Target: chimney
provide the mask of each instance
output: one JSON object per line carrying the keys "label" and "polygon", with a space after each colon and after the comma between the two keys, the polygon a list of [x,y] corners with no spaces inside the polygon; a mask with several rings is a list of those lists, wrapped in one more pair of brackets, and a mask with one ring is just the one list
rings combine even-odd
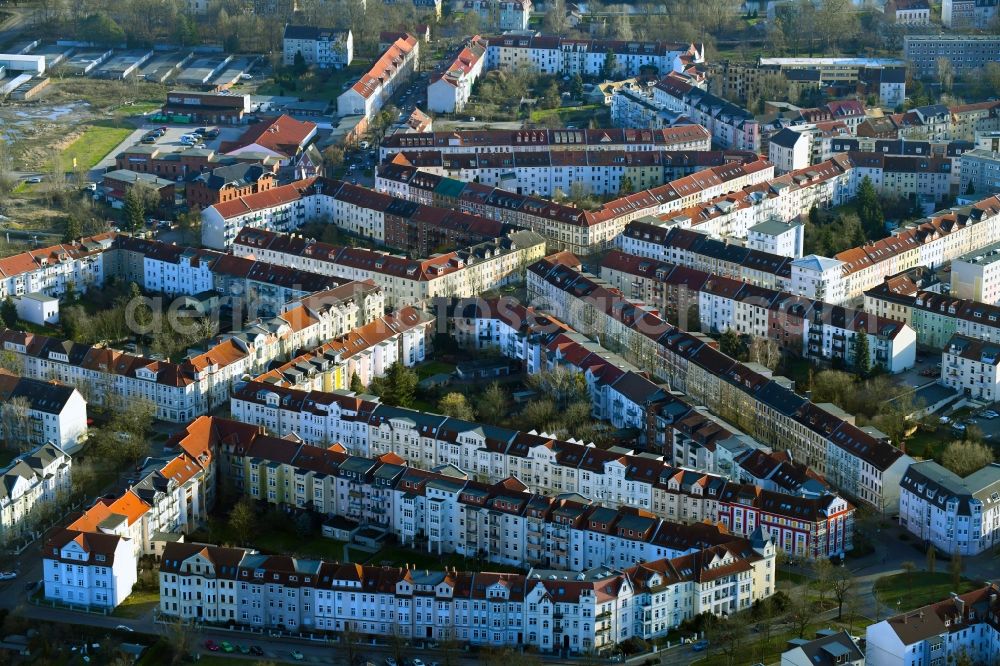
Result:
{"label": "chimney", "polygon": [[950,594],[958,610],[960,618],[964,616],[964,601],[956,593],[952,592]]}

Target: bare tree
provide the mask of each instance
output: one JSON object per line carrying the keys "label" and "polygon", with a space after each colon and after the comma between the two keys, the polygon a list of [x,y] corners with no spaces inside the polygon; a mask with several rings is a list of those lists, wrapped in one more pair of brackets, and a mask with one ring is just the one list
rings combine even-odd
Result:
{"label": "bare tree", "polygon": [[937,72],[938,79],[943,91],[950,91],[953,85],[955,73],[953,64],[950,58],[946,57],[939,57],[936,62]]}
{"label": "bare tree", "polygon": [[756,337],[751,342],[749,346],[749,361],[760,364],[772,370],[777,368],[781,360],[781,350],[775,341],[771,339],[762,337]]}
{"label": "bare tree", "polygon": [[0,408],[0,427],[2,427],[4,439],[8,447],[21,452],[25,452],[30,448],[31,442],[30,436],[31,426],[30,412],[31,406],[27,398],[20,395],[5,402]]}
{"label": "bare tree", "polygon": [[853,589],[854,579],[850,571],[845,567],[838,567],[831,578],[830,588],[838,604],[838,620],[842,619],[845,602],[846,602]]}

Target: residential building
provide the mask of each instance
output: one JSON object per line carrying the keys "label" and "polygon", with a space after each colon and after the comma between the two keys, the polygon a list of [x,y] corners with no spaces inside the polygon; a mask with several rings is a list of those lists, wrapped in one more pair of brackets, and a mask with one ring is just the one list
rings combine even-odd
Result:
{"label": "residential building", "polygon": [[656,150],[692,151],[710,150],[712,135],[702,126],[690,124],[685,126],[655,130],[605,128],[591,129],[469,130],[398,134],[386,137],[380,147],[380,157],[384,161],[400,152],[434,150],[444,155],[452,153],[506,153],[560,150],[564,151],[583,150],[651,151]]}
{"label": "residential building", "polygon": [[27,251],[0,259],[0,294],[4,298],[21,296],[31,293],[38,293],[58,298],[71,289],[78,293],[84,293],[93,286],[101,287],[104,283],[104,263],[101,259],[103,252],[112,244],[115,234],[107,233],[81,239],[77,241]]}
{"label": "residential building", "polygon": [[991,549],[1000,543],[1000,464],[993,463],[962,478],[932,460],[912,464],[904,476],[901,485],[899,523],[926,544],[931,545],[942,553],[974,556]]}
{"label": "residential building", "polygon": [[305,64],[323,69],[332,68],[341,69],[350,65],[353,60],[354,50],[353,35],[351,30],[339,30],[310,26],[304,26],[287,24],[284,29],[283,40],[283,62],[286,68],[293,65],[297,54],[301,53]]}
{"label": "residential building", "polygon": [[233,199],[202,210],[202,244],[218,249],[228,249],[243,228],[285,232],[291,232],[308,222],[331,220],[345,231],[393,247],[426,255],[436,252],[445,244],[469,245],[500,237],[512,229],[513,225],[478,215],[443,209],[433,205],[417,205],[392,194],[387,194],[341,181],[322,178],[307,178],[263,192]]}
{"label": "residential building", "polygon": [[804,234],[804,225],[799,222],[783,222],[775,220],[768,220],[749,227],[747,235],[747,247],[753,250],[757,250],[771,254],[796,259],[803,256]]}
{"label": "residential building", "polygon": [[0,471],[0,542],[11,546],[15,540],[34,532],[39,526],[37,519],[46,506],[56,508],[67,499],[72,489],[71,476],[72,459],[60,447],[52,443],[45,443],[17,457]]}
{"label": "residential building", "polygon": [[930,8],[927,0],[891,0],[886,6],[884,12],[887,17],[894,23],[905,26],[930,26]]}
{"label": "residential building", "polygon": [[[619,195],[626,196],[635,192],[655,188],[706,169],[731,164],[754,164],[760,157],[749,151],[640,151],[599,149],[577,150],[552,150],[545,151],[443,153],[439,150],[407,151],[398,153],[380,169],[392,173],[391,165],[416,168],[422,172],[501,189],[519,194],[550,198],[568,193],[582,186],[587,193],[597,196]],[[391,191],[393,185],[386,182],[386,188]]]}
{"label": "residential building", "polygon": [[420,303],[433,297],[471,297],[520,279],[524,267],[545,255],[545,240],[531,231],[521,231],[455,251],[434,255],[427,259],[407,259],[401,256],[359,248],[334,246],[309,239],[256,229],[244,228],[236,238],[232,250],[237,257],[256,257],[295,270],[310,271],[343,279],[371,281],[381,286],[388,307],[397,308]]}
{"label": "residential building", "polygon": [[731,163],[697,172],[658,187],[623,196],[590,211],[500,189],[429,174],[414,168],[397,165],[383,165],[378,170],[377,187],[399,197],[422,203],[432,202],[528,228],[546,238],[548,248],[571,248],[585,255],[610,248],[629,221],[653,214],[659,215],[689,207],[739,189],[764,182],[773,175],[773,166],[763,159],[747,164]]}
{"label": "residential building", "polygon": [[253,152],[242,153],[231,156],[221,154],[217,151],[198,146],[184,147],[174,147],[163,145],[150,145],[138,143],[123,150],[115,156],[115,168],[143,173],[150,173],[166,179],[179,180],[190,182],[205,172],[221,167],[243,163],[260,165],[267,171],[276,175],[280,165],[280,158]]}
{"label": "residential building", "polygon": [[847,421],[826,413],[782,384],[763,376],[707,346],[704,341],[663,321],[646,307],[629,301],[617,290],[582,272],[577,257],[561,252],[538,262],[528,268],[528,297],[546,302],[548,311],[574,328],[599,337],[604,343],[623,350],[626,360],[647,369],[652,375],[668,382],[671,388],[688,394],[762,443],[791,453],[822,475],[843,494],[887,513],[898,507],[898,484],[911,459],[891,444],[874,438]]}
{"label": "residential building", "polygon": [[1000,244],[995,244],[980,249],[975,252],[955,258],[951,265],[951,288],[949,294],[953,298],[970,300],[990,304],[997,304],[1000,300]]}
{"label": "residential building", "polygon": [[430,77],[427,88],[427,110],[437,113],[461,113],[470,97],[473,85],[483,71],[487,42],[477,34],[463,46],[451,63]]}
{"label": "residential building", "polygon": [[720,148],[756,151],[760,151],[760,128],[758,122],[750,112],[724,99],[699,88],[679,76],[669,74],[660,80],[652,89],[652,102],[660,108],[683,115],[701,125],[711,133],[713,144]]}
{"label": "residential building", "polygon": [[122,603],[131,592],[137,580],[138,559],[134,553],[129,539],[116,534],[80,531],[64,529],[55,533],[44,545],[43,570],[44,595],[47,600],[72,606],[110,611]]}
{"label": "residential building", "polygon": [[948,342],[942,355],[941,368],[941,383],[956,390],[973,399],[991,402],[1000,397],[1000,345],[955,333]]}
{"label": "residential building", "polygon": [[204,171],[186,184],[184,196],[188,206],[203,208],[227,201],[269,190],[277,187],[278,180],[275,173],[263,165],[243,162],[219,167]]}
{"label": "residential building", "polygon": [[960,194],[969,196],[974,195],[986,195],[1000,191],[1000,152],[979,148],[966,152],[961,157],[961,182],[958,190]]}
{"label": "residential building", "polygon": [[13,297],[18,319],[40,326],[59,324],[59,299],[39,293],[28,293],[20,296]]}
{"label": "residential building", "polygon": [[[891,58],[816,57],[762,57],[757,61],[760,72],[779,71],[790,77],[803,73],[815,73],[820,83],[826,86],[856,86],[851,92],[856,94],[860,100],[870,95],[878,96],[881,107],[894,108],[904,102],[905,98],[906,67],[902,60]],[[904,13],[903,18],[910,19],[912,14]],[[899,0],[903,2],[920,2],[920,0]]]}
{"label": "residential building", "polygon": [[339,95],[337,99],[338,116],[362,115],[369,122],[382,108],[385,104],[408,79],[418,67],[420,45],[418,39],[412,35],[405,34],[393,42],[366,73],[361,76],[349,89]]}
{"label": "residential building", "polygon": [[527,30],[533,5],[531,0],[465,0],[464,5],[464,12],[474,12],[479,18],[479,23],[483,28],[492,32],[521,31]]}
{"label": "residential building", "polygon": [[527,34],[505,34],[489,38],[487,54],[487,69],[514,70],[526,66],[541,73],[595,77],[602,74],[609,50],[615,54],[613,75],[619,78],[637,76],[647,71],[663,77],[670,72],[682,72],[691,66],[704,62],[704,47],[694,44],[563,38],[558,36]]}
{"label": "residential building", "polygon": [[87,406],[82,394],[71,386],[19,377],[0,369],[0,400],[9,405],[14,400],[22,401],[26,411],[22,414],[16,407],[13,415],[22,434],[23,441],[32,444],[55,443],[60,449],[75,454],[87,430]]}
{"label": "residential building", "polygon": [[946,27],[957,30],[964,29],[989,30],[995,21],[997,14],[997,0],[945,0],[942,4],[942,24]]}
{"label": "residential building", "polygon": [[808,137],[805,133],[786,127],[770,138],[769,143],[769,159],[775,166],[777,173],[785,173],[807,167],[811,163],[810,154],[810,142]]}
{"label": "residential building", "polygon": [[158,195],[159,204],[158,208],[167,211],[171,210],[176,202],[176,185],[173,181],[161,178],[152,174],[117,169],[103,173],[100,188],[100,192],[108,203],[115,208],[122,208],[128,193],[132,188],[138,186],[150,189]]}
{"label": "residential building", "polygon": [[866,663],[870,666],[915,666],[919,664],[950,663],[964,657],[975,664],[995,662],[1000,655],[1000,633],[997,629],[995,620],[1000,604],[1000,585],[989,583],[983,587],[964,594],[952,594],[944,600],[902,613],[868,626],[866,633]]}
{"label": "residential building", "polygon": [[790,648],[782,653],[780,666],[865,666],[865,655],[853,637],[846,631],[835,631],[831,629],[825,629],[817,632],[817,637],[811,640],[796,638],[789,641]]}
{"label": "residential building", "polygon": [[254,124],[238,138],[232,141],[223,141],[219,151],[229,157],[238,158],[253,155],[257,160],[261,156],[278,160],[279,167],[286,175],[286,179],[299,179],[322,175],[323,163],[321,156],[313,144],[317,135],[317,125],[309,121],[300,121],[284,114],[275,118]]}
{"label": "residential building", "polygon": [[[956,76],[962,76],[984,68],[988,63],[1000,59],[1000,36],[991,35],[945,34],[931,35],[904,35],[903,48],[906,60],[912,65],[917,75],[930,77],[937,75],[939,58],[950,59]],[[955,16],[956,5],[964,5],[964,2],[958,3],[950,0],[942,5],[942,21],[947,24],[965,20]],[[948,16],[949,6],[952,12],[950,20]]]}

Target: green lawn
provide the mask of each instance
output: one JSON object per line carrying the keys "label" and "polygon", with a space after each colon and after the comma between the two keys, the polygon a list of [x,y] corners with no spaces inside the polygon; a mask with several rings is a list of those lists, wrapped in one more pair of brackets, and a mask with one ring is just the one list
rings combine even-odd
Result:
{"label": "green lawn", "polygon": [[[942,572],[931,573],[924,571],[916,571],[911,575],[903,573],[885,576],[876,581],[875,590],[881,603],[892,613],[912,610],[947,598],[952,591],[961,594],[980,587],[980,583],[963,578],[957,591],[954,587],[950,573]],[[938,565],[947,567],[947,562]]]}
{"label": "green lawn", "polygon": [[88,126],[84,133],[65,149],[62,154],[66,170],[74,169],[73,160],[77,160],[77,168],[91,169],[120,143],[125,140],[134,129],[129,127],[122,127],[98,124],[93,124]]}
{"label": "green lawn", "polygon": [[134,618],[138,618],[149,613],[155,607],[159,604],[159,596],[158,591],[148,590],[138,590],[131,593],[125,600],[125,601],[114,610],[113,615],[119,617]]}
{"label": "green lawn", "polygon": [[297,97],[307,100],[321,100],[334,101],[344,91],[347,84],[355,81],[370,68],[372,61],[367,59],[356,59],[346,69],[320,72],[310,71],[304,75],[295,79],[295,88],[277,81],[271,80],[259,86],[254,94],[263,95],[284,95]]}
{"label": "green lawn", "polygon": [[578,123],[582,127],[593,118],[600,118],[609,113],[609,109],[602,104],[591,104],[574,107],[564,107],[553,109],[540,109],[532,111],[530,115],[530,121],[538,123],[557,118],[564,124]]}
{"label": "green lawn", "polygon": [[436,374],[451,374],[455,369],[455,365],[439,361],[428,361],[413,368],[421,381],[426,378]]}

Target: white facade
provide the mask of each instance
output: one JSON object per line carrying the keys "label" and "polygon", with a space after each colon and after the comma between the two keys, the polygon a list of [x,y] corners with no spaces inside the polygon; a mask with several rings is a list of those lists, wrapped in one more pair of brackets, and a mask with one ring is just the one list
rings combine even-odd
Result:
{"label": "white facade", "polygon": [[977,252],[954,259],[951,265],[951,285],[950,296],[990,304],[997,304],[1000,300],[1000,244],[983,248]]}
{"label": "white facade", "polygon": [[57,324],[59,320],[59,299],[36,293],[29,293],[15,298],[15,304],[18,317],[23,320],[42,327],[47,324]]}
{"label": "white facade", "polygon": [[71,490],[71,459],[62,449],[52,444],[44,444],[17,458],[0,472],[0,542],[8,542],[38,528],[33,519],[42,507],[66,500]]}
{"label": "white facade", "polygon": [[418,66],[420,43],[414,36],[408,34],[396,40],[382,55],[369,70],[352,86],[337,97],[338,116],[363,115],[369,122],[401,86],[407,81]]}
{"label": "white facade", "polygon": [[748,229],[747,240],[747,247],[774,255],[796,259],[803,256],[804,234],[804,225],[798,222],[786,222],[768,221],[753,226]]}
{"label": "white facade", "polygon": [[47,544],[43,557],[43,582],[45,599],[72,606],[110,610],[121,604],[130,593],[137,579],[138,560],[129,539],[116,535],[87,533],[64,530]]}
{"label": "white facade", "polygon": [[336,30],[303,26],[286,25],[283,38],[283,63],[287,68],[294,64],[296,54],[301,53],[304,61],[308,65],[314,65],[322,69],[329,68],[341,69],[350,65],[354,55],[354,42],[351,30],[341,31]]}

